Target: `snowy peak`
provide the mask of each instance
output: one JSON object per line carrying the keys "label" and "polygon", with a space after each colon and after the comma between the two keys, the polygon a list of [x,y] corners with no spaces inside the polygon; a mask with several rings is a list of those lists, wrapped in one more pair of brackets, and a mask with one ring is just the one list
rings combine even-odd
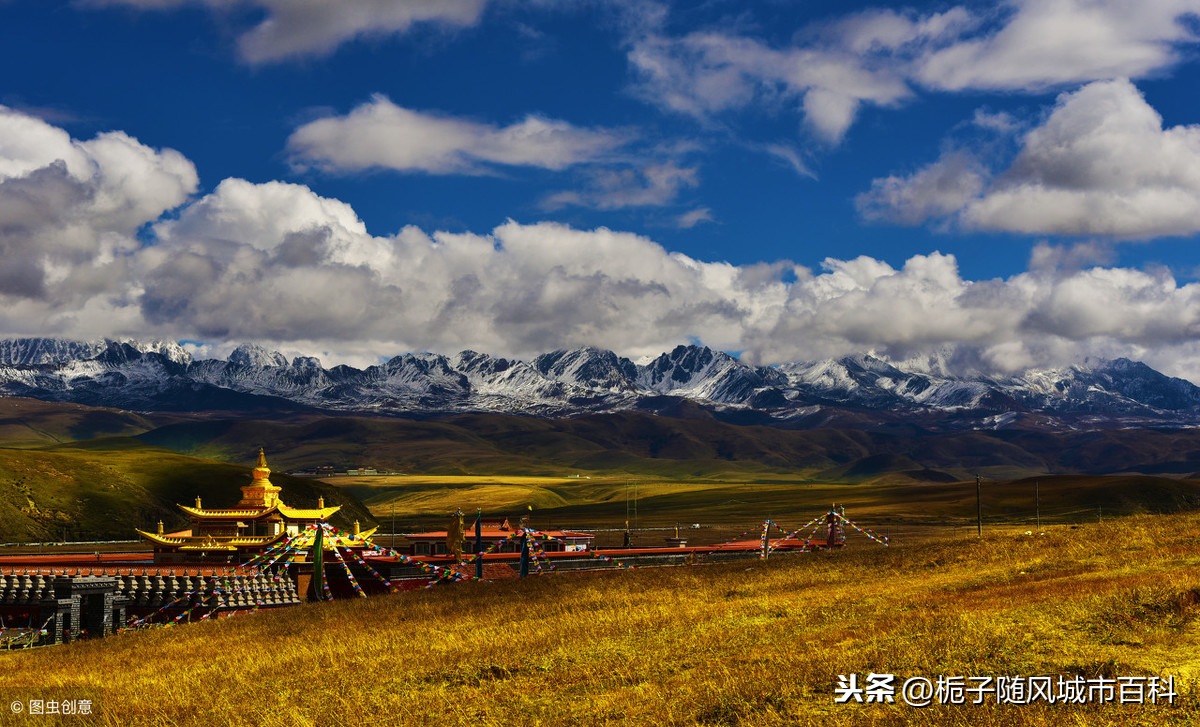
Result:
{"label": "snowy peak", "polygon": [[139,341],[131,339],[114,340],[102,339],[87,341],[76,341],[52,338],[18,338],[0,341],[0,365],[30,366],[43,365],[60,365],[73,361],[91,359],[105,353],[115,344],[123,344],[140,353],[156,353],[175,363],[186,365],[192,361],[191,355],[176,342],[163,340]]}
{"label": "snowy peak", "polygon": [[570,350],[561,350],[540,355],[533,360],[532,365],[539,373],[550,379],[590,389],[615,393],[634,391],[638,372],[637,367],[628,359],[621,357],[610,351],[589,347]]}
{"label": "snowy peak", "polygon": [[655,359],[640,369],[637,381],[641,388],[663,394],[674,394],[726,403],[747,403],[764,389],[787,386],[787,376],[776,369],[748,366],[724,352],[715,352],[707,347],[681,345]]}
{"label": "snowy peak", "polygon": [[452,367],[470,377],[474,376],[482,378],[493,377],[502,374],[510,368],[513,363],[506,359],[493,357],[487,354],[480,353],[470,350],[463,350],[450,359]]}
{"label": "snowy peak", "polygon": [[464,350],[451,359],[451,365],[466,376],[474,391],[481,396],[505,399],[518,399],[533,404],[541,405],[588,393],[575,387],[545,376],[532,365],[525,362],[494,357],[468,350]]}
{"label": "snowy peak", "polygon": [[237,365],[249,367],[281,367],[289,365],[287,359],[282,353],[269,350],[260,345],[251,343],[243,343],[233,350],[228,358],[229,362]]}
{"label": "snowy peak", "polygon": [[465,375],[453,368],[445,355],[427,354],[406,354],[394,357],[381,366],[370,367],[366,372],[381,388],[381,393],[390,396],[401,397],[437,395],[456,398],[466,397],[471,391],[470,383]]}
{"label": "snowy peak", "polygon": [[1012,392],[1029,400],[1030,404],[1039,408],[1058,409],[1065,407],[1098,410],[1119,408],[1123,411],[1151,410],[1184,411],[1200,407],[1200,389],[1186,380],[1167,376],[1142,363],[1123,358],[1112,360],[1090,361],[1063,369],[1031,370],[1005,383]]}
{"label": "snowy peak", "polygon": [[178,343],[174,341],[160,339],[145,341],[133,339],[121,339],[120,343],[128,345],[140,352],[160,355],[170,362],[186,367],[193,360],[191,354]]}
{"label": "snowy peak", "polygon": [[62,364],[72,360],[92,358],[107,348],[105,341],[69,341],[52,338],[19,338],[0,341],[0,364],[4,365],[29,366]]}

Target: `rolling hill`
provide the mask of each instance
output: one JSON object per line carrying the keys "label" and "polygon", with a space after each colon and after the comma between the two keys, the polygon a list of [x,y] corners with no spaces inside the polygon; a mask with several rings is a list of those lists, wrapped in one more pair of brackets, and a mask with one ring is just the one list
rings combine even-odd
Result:
{"label": "rolling hill", "polygon": [[[65,445],[39,450],[0,449],[0,542],[96,539],[135,539],[134,528],[153,529],[160,518],[168,531],[186,527],[189,522],[175,504],[190,504],[197,495],[212,506],[231,505],[241,498],[240,487],[250,481],[249,467],[189,457],[147,446],[131,439],[96,440],[85,447]],[[319,495],[330,504],[342,504],[341,525],[358,518],[365,526],[373,520],[353,496],[322,482],[272,473],[272,481],[283,489],[282,498],[294,506],[314,506]]]}
{"label": "rolling hill", "polygon": [[[0,448],[0,541],[69,537],[128,538],[133,527],[152,527],[161,516],[168,528],[184,524],[174,505],[200,496],[210,503],[234,502],[258,447],[263,446],[288,501],[304,505],[323,491],[328,501],[346,502],[347,519],[370,517],[356,497],[368,500],[377,517],[392,505],[432,514],[439,507],[473,507],[492,502],[534,506],[561,521],[621,520],[627,482],[681,483],[661,492],[643,491],[644,513],[689,519],[703,512],[742,519],[850,501],[858,508],[912,519],[926,512],[953,519],[969,517],[976,473],[989,480],[988,517],[1033,510],[1031,482],[1040,480],[1046,509],[1102,508],[1110,512],[1171,511],[1200,506],[1196,482],[1188,477],[1200,470],[1200,431],[1189,429],[1144,429],[1073,431],[1014,430],[904,433],[825,428],[792,430],[769,426],[728,424],[711,418],[674,418],[630,411],[559,419],[479,413],[424,420],[309,414],[262,419],[185,413],[142,415],[117,410],[0,398],[5,448]],[[585,475],[595,479],[503,493],[486,491],[482,482],[458,490],[365,480],[340,491],[311,479],[287,477],[284,471],[369,467],[384,471],[437,476],[494,476],[493,489],[518,476],[559,479]]]}

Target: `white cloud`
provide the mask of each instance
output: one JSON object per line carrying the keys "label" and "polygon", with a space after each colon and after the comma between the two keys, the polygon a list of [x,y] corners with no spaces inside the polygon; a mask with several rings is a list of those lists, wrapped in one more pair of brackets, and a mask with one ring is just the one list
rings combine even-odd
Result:
{"label": "white cloud", "polygon": [[1145,0],[1133,3],[1122,0],[1011,0],[1005,4],[1010,15],[998,30],[989,29],[975,37],[967,37],[916,59],[914,79],[931,88],[956,91],[972,89],[1031,90],[1116,77],[1139,77],[1178,63],[1180,46],[1198,41],[1195,32],[1179,21],[1182,17],[1200,12],[1200,4],[1193,0]]}
{"label": "white cloud", "polygon": [[328,0],[83,0],[88,5],[123,5],[146,9],[166,9],[191,4],[203,4],[219,11],[248,7],[258,11],[262,19],[251,28],[241,31],[238,41],[240,56],[249,63],[268,63],[301,57],[327,55],[343,43],[362,37],[378,37],[405,33],[415,25],[424,23],[452,27],[467,27],[478,23],[487,0],[356,0],[345,2],[332,2]]}
{"label": "white cloud", "polygon": [[338,200],[319,197],[303,186],[278,182],[255,184],[239,179],[226,179],[210,194],[190,205],[175,219],[161,222],[153,228],[161,245],[204,250],[251,248],[269,254],[281,265],[328,263],[362,265],[376,269],[385,268],[390,249],[367,234],[365,226],[350,206]]}
{"label": "white cloud", "polygon": [[816,175],[805,162],[800,151],[790,145],[781,143],[763,145],[761,149],[770,155],[781,160],[798,174],[811,179],[817,179]]}
{"label": "white cloud", "polygon": [[685,213],[677,217],[676,222],[677,226],[682,229],[690,229],[704,222],[713,222],[715,218],[713,217],[711,209],[707,207],[700,207]]}
{"label": "white cloud", "polygon": [[748,109],[784,112],[795,108],[819,140],[838,144],[864,106],[892,107],[915,96],[915,88],[955,92],[989,90],[1031,92],[1116,77],[1141,78],[1180,63],[1184,50],[1200,39],[1185,19],[1200,11],[1197,0],[1010,0],[993,12],[982,14],[963,5],[927,15],[876,9],[852,14],[825,25],[801,29],[794,44],[780,47],[752,37],[721,30],[693,32],[676,38],[662,34],[661,25],[639,26],[629,42],[628,59],[638,77],[637,90],[644,99],[664,109],[706,119]]}
{"label": "white cloud", "polygon": [[582,206],[600,209],[613,209],[633,207],[662,206],[674,203],[682,189],[696,187],[699,183],[698,169],[694,167],[682,167],[671,161],[649,163],[641,168],[599,167],[587,171],[585,175],[586,181],[580,189],[555,193],[548,196],[542,202],[542,209],[554,210],[569,206]]}
{"label": "white cloud", "polygon": [[1161,118],[1128,80],[1094,82],[1072,93],[1062,94],[1045,122],[1023,136],[1020,151],[1007,170],[993,175],[965,150],[945,153],[939,160],[909,176],[874,180],[871,190],[858,198],[864,216],[915,225],[929,218],[950,218],[964,228],[1037,234],[1098,235],[1119,239],[1191,234],[1200,231],[1200,125],[1163,128]]}
{"label": "white cloud", "polygon": [[983,191],[990,175],[971,154],[960,150],[946,153],[936,162],[921,169],[907,177],[890,176],[872,181],[871,190],[858,196],[855,203],[864,219],[886,221],[912,225],[919,224],[930,218],[941,217],[957,212]]}
{"label": "white cloud", "polygon": [[41,120],[0,106],[0,260],[0,302],[16,307],[18,299],[62,301],[68,307],[121,274],[122,254],[137,248],[136,232],[142,225],[159,217],[166,210],[178,206],[196,189],[198,179],[193,165],[175,150],[153,150],[121,132],[107,132],[87,141],[72,140],[66,132]]}
{"label": "white cloud", "polygon": [[[456,351],[465,347],[520,358],[562,346],[597,345],[636,357],[694,339],[762,363],[873,351],[901,358],[952,348],[959,359],[990,371],[1059,364],[1090,355],[1129,355],[1174,374],[1200,376],[1200,284],[1181,285],[1167,272],[1104,267],[1101,247],[1038,248],[1027,272],[1006,279],[964,280],[952,255],[915,255],[898,268],[868,257],[826,261],[818,272],[782,262],[742,266],[698,260],[663,248],[644,236],[601,228],[586,231],[555,223],[503,223],[487,234],[430,233],[410,226],[389,237],[370,234],[351,207],[300,185],[231,179],[154,225],[151,244],[140,243],[136,231],[196,189],[195,170],[177,152],[155,151],[116,131],[81,142],[44,122],[6,110],[0,114],[0,238],[5,260],[0,287],[0,335],[168,337],[203,342],[195,351],[225,351],[234,342],[250,340],[332,361],[365,362],[408,350]],[[708,212],[700,207],[691,214],[699,222]]]}
{"label": "white cloud", "polygon": [[520,122],[504,127],[406,109],[379,95],[344,116],[326,117],[309,122],[296,129],[288,140],[288,148],[296,162],[334,171],[354,171],[379,168],[436,173],[485,174],[495,165],[529,166],[558,170],[574,165],[603,159],[628,141],[628,134],[609,130],[580,129],[565,122],[530,116]]}
{"label": "white cloud", "polygon": [[628,58],[640,77],[640,94],[647,100],[666,109],[703,118],[718,113],[754,105],[777,109],[781,103],[793,107],[802,107],[806,121],[820,138],[832,142],[840,141],[861,102],[888,106],[912,95],[904,80],[892,68],[869,55],[858,55],[836,47],[775,49],[756,39],[713,33],[694,33],[677,39],[655,35],[634,42]]}

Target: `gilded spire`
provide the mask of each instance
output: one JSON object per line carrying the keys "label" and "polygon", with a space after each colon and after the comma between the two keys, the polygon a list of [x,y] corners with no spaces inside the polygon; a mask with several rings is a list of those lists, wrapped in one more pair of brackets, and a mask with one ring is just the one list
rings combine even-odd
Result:
{"label": "gilded spire", "polygon": [[258,454],[258,457],[252,476],[255,481],[262,480],[268,480],[270,472],[266,462],[264,450],[261,447]]}
{"label": "gilded spire", "polygon": [[252,480],[250,484],[242,487],[243,498],[239,503],[239,507],[266,509],[276,506],[281,489],[270,482],[269,477],[271,471],[267,465],[263,448],[260,448],[255,466],[252,472]]}

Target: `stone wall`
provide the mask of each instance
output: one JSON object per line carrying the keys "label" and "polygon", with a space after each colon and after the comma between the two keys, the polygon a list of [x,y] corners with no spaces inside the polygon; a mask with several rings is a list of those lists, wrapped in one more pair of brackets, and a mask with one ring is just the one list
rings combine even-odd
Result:
{"label": "stone wall", "polygon": [[124,627],[132,618],[152,616],[154,621],[164,621],[186,611],[217,616],[234,611],[297,605],[301,602],[294,580],[284,571],[244,571],[224,573],[183,572],[153,570],[140,573],[118,571],[111,575],[70,575],[36,572],[0,573],[0,616],[35,620],[37,625],[49,621],[52,641],[70,640],[85,630],[89,636],[102,636]]}

